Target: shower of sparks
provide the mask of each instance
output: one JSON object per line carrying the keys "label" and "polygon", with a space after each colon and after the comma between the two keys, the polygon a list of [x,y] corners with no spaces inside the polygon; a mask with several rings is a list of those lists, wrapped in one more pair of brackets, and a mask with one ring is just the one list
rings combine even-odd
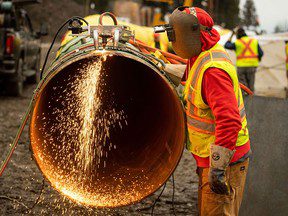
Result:
{"label": "shower of sparks", "polygon": [[[145,184],[148,178],[143,171],[133,170],[130,171],[128,167],[119,166],[119,170],[109,177],[100,172],[104,170],[109,160],[109,152],[114,150],[117,151],[118,147],[111,142],[111,134],[112,130],[123,131],[128,124],[128,118],[120,105],[113,101],[113,94],[105,82],[105,76],[109,76],[105,71],[104,63],[108,57],[104,55],[91,63],[82,63],[78,65],[76,76],[74,72],[67,76],[64,81],[65,85],[60,85],[56,83],[53,87],[53,93],[48,104],[47,110],[35,118],[41,119],[42,124],[39,131],[44,138],[34,141],[36,143],[42,141],[41,145],[32,144],[36,149],[37,154],[35,156],[42,171],[56,189],[66,196],[75,201],[90,206],[112,206],[125,205],[136,201],[143,197],[142,191],[148,194],[152,192],[155,185],[151,184]],[[108,103],[107,97],[112,98]],[[106,179],[110,179],[106,183]]]}
{"label": "shower of sparks", "polygon": [[[81,169],[83,174],[99,167],[101,160],[105,166],[105,160],[108,156],[108,151],[103,149],[107,145],[109,151],[117,147],[110,142],[110,131],[115,128],[122,129],[127,123],[126,116],[123,110],[120,110],[112,103],[103,107],[103,96],[108,94],[109,89],[103,81],[102,76],[105,76],[101,72],[103,69],[102,65],[108,57],[104,55],[96,61],[91,63],[82,65],[78,70],[76,77],[69,75],[65,81],[68,83],[67,86],[53,86],[55,93],[62,92],[62,94],[53,95],[53,102],[49,101],[48,108],[52,110],[52,114],[55,118],[48,117],[46,112],[36,118],[42,118],[43,125],[40,129],[44,136],[44,148],[53,144],[53,149],[56,153],[55,161],[61,161],[64,163],[58,165],[68,169],[73,165],[73,161],[77,161],[77,169]],[[37,156],[42,160],[50,155],[40,155]],[[56,106],[51,105],[56,103],[60,104]]]}
{"label": "shower of sparks", "polygon": [[[105,166],[105,160],[108,156],[108,152],[104,152],[104,148],[107,144],[109,150],[117,148],[110,141],[110,130],[116,126],[122,129],[122,124],[127,125],[127,121],[123,110],[117,111],[113,104],[109,108],[104,109],[103,106],[102,97],[105,92],[107,87],[101,78],[102,65],[108,57],[104,55],[96,61],[77,69],[79,72],[76,79],[68,76],[68,88],[63,89],[63,95],[56,95],[54,100],[62,105],[63,108],[49,106],[53,109],[53,114],[56,120],[50,128],[51,133],[44,130],[47,124],[51,125],[50,119],[45,117],[45,113],[42,119],[44,120],[43,132],[45,132],[46,138],[44,142],[54,143],[54,138],[51,134],[59,133],[61,134],[56,138],[64,145],[59,145],[55,146],[60,153],[67,152],[68,161],[72,163],[75,159],[79,167],[78,168],[84,172],[91,172],[92,169],[95,170],[102,160]],[[54,87],[54,91],[61,89],[62,91],[62,86]],[[64,164],[64,166],[69,166],[68,164]],[[71,148],[74,151],[71,153]],[[77,153],[73,154],[75,150]],[[57,155],[55,159],[58,160]],[[58,156],[61,157],[62,153]]]}
{"label": "shower of sparks", "polygon": [[[84,170],[87,171],[93,161],[95,157],[95,152],[98,157],[101,153],[101,145],[96,146],[100,148],[96,149],[96,153],[93,149],[93,144],[96,140],[97,143],[103,141],[101,134],[97,133],[99,131],[94,125],[94,121],[97,120],[97,126],[102,119],[97,119],[96,112],[101,106],[101,101],[97,91],[97,89],[99,93],[99,81],[100,73],[102,66],[102,60],[88,66],[86,76],[79,84],[76,89],[80,104],[79,105],[79,114],[81,121],[81,126],[78,138],[78,141],[80,145],[79,153],[77,155],[79,162]],[[109,127],[108,129],[104,137],[109,135]]]}

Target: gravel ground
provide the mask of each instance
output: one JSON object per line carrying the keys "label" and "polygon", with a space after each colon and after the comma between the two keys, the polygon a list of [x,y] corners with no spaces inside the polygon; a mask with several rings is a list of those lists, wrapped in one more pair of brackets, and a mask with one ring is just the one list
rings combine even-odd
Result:
{"label": "gravel ground", "polygon": [[[151,215],[151,206],[158,195],[160,191],[138,204],[120,209],[106,210],[93,209],[84,207],[76,204],[66,199],[57,192],[45,181],[43,185],[43,178],[31,156],[29,148],[28,127],[26,127],[11,161],[2,177],[0,177],[0,215],[21,215],[25,214],[34,215],[124,215]],[[185,151],[181,161],[175,173],[175,211],[176,215],[197,215],[196,205],[197,201],[197,177],[195,171],[195,163],[191,155]],[[1,157],[7,150],[14,137],[21,122],[21,118],[32,96],[32,93],[35,86],[25,86],[24,96],[20,98],[11,98],[4,95],[0,96],[0,155]],[[173,215],[172,201],[172,181],[169,180],[163,195],[155,208],[154,215]],[[41,194],[40,198],[36,205],[35,203]]]}

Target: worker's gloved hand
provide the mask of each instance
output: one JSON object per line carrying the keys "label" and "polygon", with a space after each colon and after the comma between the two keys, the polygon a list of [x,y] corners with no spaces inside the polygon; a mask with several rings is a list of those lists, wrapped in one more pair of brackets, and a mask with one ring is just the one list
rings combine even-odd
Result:
{"label": "worker's gloved hand", "polygon": [[212,191],[218,194],[224,194],[229,195],[230,193],[230,187],[227,182],[226,175],[226,170],[229,165],[232,158],[235,152],[231,150],[220,146],[215,145],[211,145],[210,161],[209,180],[209,184]]}
{"label": "worker's gloved hand", "polygon": [[209,177],[209,184],[211,189],[214,193],[221,194],[229,195],[230,193],[230,187],[226,181],[225,170],[221,170],[212,168],[210,168]]}

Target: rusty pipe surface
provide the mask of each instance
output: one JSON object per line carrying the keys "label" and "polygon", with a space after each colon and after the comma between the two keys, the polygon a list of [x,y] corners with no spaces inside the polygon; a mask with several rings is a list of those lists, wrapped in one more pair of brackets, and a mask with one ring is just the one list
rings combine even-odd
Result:
{"label": "rusty pipe surface", "polygon": [[38,88],[30,125],[30,132],[31,148],[38,167],[46,178],[56,190],[74,201],[85,205],[99,207],[117,207],[136,203],[150,195],[160,188],[169,178],[177,166],[183,151],[185,136],[185,119],[182,106],[175,91],[167,79],[161,74],[159,69],[146,61],[132,54],[115,50],[104,53],[99,51],[78,54],[66,61],[58,61],[48,74],[44,83]]}

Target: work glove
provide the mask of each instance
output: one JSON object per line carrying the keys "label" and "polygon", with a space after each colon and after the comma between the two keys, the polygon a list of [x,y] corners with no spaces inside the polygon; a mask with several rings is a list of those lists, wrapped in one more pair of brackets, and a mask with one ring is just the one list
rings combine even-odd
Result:
{"label": "work glove", "polygon": [[226,177],[226,170],[230,163],[235,151],[219,146],[215,145],[211,145],[210,161],[209,180],[209,184],[212,191],[218,194],[227,195],[231,194],[230,193],[230,185],[228,185]]}

